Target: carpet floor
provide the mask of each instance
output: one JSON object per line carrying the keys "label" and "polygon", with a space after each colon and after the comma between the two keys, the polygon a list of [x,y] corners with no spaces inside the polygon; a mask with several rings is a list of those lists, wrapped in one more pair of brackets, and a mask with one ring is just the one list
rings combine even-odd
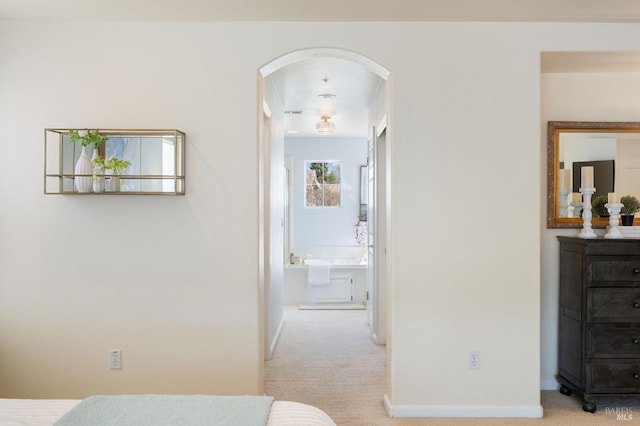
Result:
{"label": "carpet floor", "polygon": [[[409,419],[388,418],[382,401],[386,386],[385,347],[372,342],[367,324],[367,312],[359,310],[299,310],[295,307],[286,307],[285,312],[285,322],[272,359],[265,363],[265,393],[279,400],[297,401],[317,406],[329,414],[338,425],[368,426],[461,425],[489,426],[494,425],[539,425],[590,426],[612,424],[640,424],[640,403],[636,400],[612,401],[602,401],[598,403],[598,411],[594,414],[583,412],[580,398],[565,396],[556,391],[541,391],[541,403],[544,409],[544,419],[451,419],[433,418]],[[617,419],[616,407],[632,415],[624,420]]]}

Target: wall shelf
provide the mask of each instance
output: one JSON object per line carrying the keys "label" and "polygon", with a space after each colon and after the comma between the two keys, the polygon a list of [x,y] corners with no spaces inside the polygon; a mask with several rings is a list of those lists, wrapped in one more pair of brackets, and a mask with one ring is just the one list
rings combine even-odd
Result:
{"label": "wall shelf", "polygon": [[[132,162],[125,172],[119,176],[121,183],[119,191],[109,190],[110,182],[113,178],[113,172],[109,170],[95,176],[75,173],[75,165],[81,154],[82,146],[79,142],[73,143],[69,142],[69,134],[72,129],[46,128],[44,134],[44,194],[82,195],[185,195],[185,133],[175,129],[165,130],[95,129],[109,138],[98,150],[97,154],[107,159],[113,157]],[[80,192],[77,188],[76,179],[103,178],[106,182],[106,190],[102,192]],[[93,145],[86,146],[86,153],[90,158],[93,154]]]}

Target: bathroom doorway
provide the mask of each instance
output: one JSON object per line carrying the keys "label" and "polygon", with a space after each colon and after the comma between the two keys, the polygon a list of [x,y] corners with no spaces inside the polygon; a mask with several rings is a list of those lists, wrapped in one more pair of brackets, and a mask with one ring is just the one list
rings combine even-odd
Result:
{"label": "bathroom doorway", "polygon": [[[296,215],[285,207],[295,203],[308,214],[316,215],[304,228],[318,231],[317,238],[324,238],[329,232],[320,231],[346,226],[349,238],[354,239],[357,231],[355,226],[362,220],[360,169],[367,166],[368,146],[371,137],[384,141],[388,136],[389,82],[390,73],[383,67],[359,54],[339,49],[322,48],[299,51],[282,56],[261,68],[259,74],[260,99],[270,112],[269,122],[265,122],[265,114],[261,114],[260,125],[261,187],[263,211],[261,221],[262,301],[264,325],[265,359],[270,359],[283,326],[284,306],[305,296],[303,286],[288,285],[289,272],[295,271],[306,278],[306,271],[299,267],[305,257],[317,256],[308,247],[296,248],[296,226],[306,219],[296,219]],[[294,193],[285,182],[306,180],[304,170],[309,167],[329,173],[336,168],[336,163],[341,167],[336,174],[342,179],[338,186],[344,201],[323,210],[317,204],[309,205],[307,198],[309,192]],[[379,253],[365,269],[377,271],[372,280],[366,278],[361,282],[363,299],[369,310],[368,320],[372,338],[378,343],[384,343],[387,320],[379,315],[386,313],[386,292],[376,291],[376,303],[367,302],[368,292],[383,282],[386,269],[376,265],[380,261],[387,262]],[[363,142],[362,158],[356,163],[324,156],[317,149],[315,154],[307,153],[303,163],[289,160],[285,168],[285,144],[292,141],[307,144],[311,153],[315,147],[348,143],[351,139]],[[332,209],[352,215],[354,220],[346,225],[333,219],[331,228],[318,226],[319,220]],[[341,89],[353,89],[365,83],[369,84],[368,88],[360,93],[358,101],[364,104],[357,110],[350,110],[343,102],[349,97]],[[356,259],[368,261],[366,235],[364,241],[336,244],[338,252],[349,253],[358,246],[364,255]],[[386,236],[386,220],[380,220],[372,231]],[[378,196],[366,206],[367,215],[379,209],[374,200],[388,198]],[[319,136],[316,132],[325,127],[336,129],[334,136]],[[324,190],[329,192],[336,182],[328,179],[314,184],[319,187],[328,182]],[[389,164],[384,160],[372,165],[370,170],[381,167],[388,168]],[[301,99],[306,96],[318,102],[312,108]],[[328,244],[323,241],[318,244],[322,257]],[[388,171],[371,175],[387,180]],[[358,194],[354,210],[348,205],[352,200]],[[378,190],[388,191],[387,184],[377,186]],[[302,294],[292,295],[292,287]],[[382,144],[384,152],[389,149],[388,144]],[[266,137],[264,133],[268,126],[270,134]],[[389,208],[381,205],[385,211],[384,218]],[[385,247],[379,247],[382,253],[386,253]]]}

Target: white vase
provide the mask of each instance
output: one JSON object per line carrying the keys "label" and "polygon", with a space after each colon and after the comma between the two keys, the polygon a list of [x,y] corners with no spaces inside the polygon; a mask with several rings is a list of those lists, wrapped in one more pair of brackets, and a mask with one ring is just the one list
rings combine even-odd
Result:
{"label": "white vase", "polygon": [[[86,152],[86,148],[87,147],[83,146],[79,159],[76,163],[74,173],[75,173],[74,184],[77,191],[82,193],[86,193],[91,191],[92,185],[92,176],[93,170],[91,161],[89,157]],[[87,175],[85,176],[77,176],[79,175]]]}
{"label": "white vase", "polygon": [[120,190],[120,177],[117,175],[112,175],[110,182],[109,191],[112,192],[119,192]]}
{"label": "white vase", "polygon": [[92,157],[91,156],[93,179],[92,177],[93,185],[93,193],[100,193],[105,192],[105,185],[104,168],[102,164],[95,164],[94,161],[97,157],[99,157],[98,153],[98,149],[94,147]]}

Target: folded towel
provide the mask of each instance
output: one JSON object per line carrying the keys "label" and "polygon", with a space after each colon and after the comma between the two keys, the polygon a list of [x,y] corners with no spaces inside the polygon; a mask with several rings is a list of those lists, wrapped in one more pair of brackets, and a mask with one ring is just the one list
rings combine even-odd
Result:
{"label": "folded towel", "polygon": [[320,260],[311,260],[306,262],[308,265],[308,284],[312,286],[328,286],[330,282],[330,274],[331,266],[329,262]]}

